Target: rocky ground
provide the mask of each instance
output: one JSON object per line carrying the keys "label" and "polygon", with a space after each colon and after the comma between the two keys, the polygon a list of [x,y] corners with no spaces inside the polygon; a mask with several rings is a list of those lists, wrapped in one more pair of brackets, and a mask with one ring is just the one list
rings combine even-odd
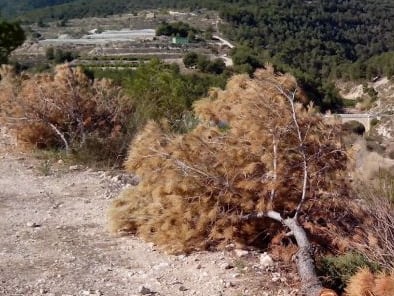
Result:
{"label": "rocky ground", "polygon": [[135,237],[112,237],[106,229],[106,211],[112,199],[123,186],[131,186],[136,180],[121,174],[114,176],[108,173],[95,171],[79,166],[69,166],[61,162],[45,163],[26,155],[2,152],[0,158],[0,295],[185,295],[235,295],[297,295],[297,289],[289,283],[296,281],[296,277],[269,257],[256,251],[235,250],[230,247],[228,251],[196,253],[188,256],[168,255],[162,252],[158,248]]}

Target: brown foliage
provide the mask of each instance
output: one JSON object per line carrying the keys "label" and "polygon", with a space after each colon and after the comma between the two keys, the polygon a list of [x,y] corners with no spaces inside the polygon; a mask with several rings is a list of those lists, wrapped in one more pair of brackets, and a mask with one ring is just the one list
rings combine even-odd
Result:
{"label": "brown foliage", "polygon": [[320,294],[320,296],[338,296],[338,294],[334,291],[330,289],[323,289]]}
{"label": "brown foliage", "polygon": [[346,292],[346,296],[390,296],[394,295],[394,274],[388,275],[383,274],[377,275],[372,274],[368,268],[364,268],[359,270],[359,272],[350,278],[348,285],[345,290]]}
{"label": "brown foliage", "polygon": [[[125,98],[119,88],[107,80],[90,81],[80,68],[73,68],[66,64],[57,67],[54,74],[49,73],[32,75],[15,75],[9,67],[3,67],[1,73],[2,79],[0,87],[3,93],[0,99],[1,107],[0,114],[3,122],[10,124],[17,133],[19,141],[35,146],[44,147],[64,146],[71,149],[78,149],[94,141],[96,145],[101,144],[113,148],[118,148],[114,144],[123,139],[129,114],[131,114],[131,108],[127,106]],[[129,137],[123,140],[129,141]]]}
{"label": "brown foliage", "polygon": [[371,180],[367,187],[364,182],[359,181],[355,183],[355,188],[358,195],[364,203],[365,212],[368,218],[365,222],[365,227],[367,234],[367,240],[368,244],[359,243],[356,247],[372,261],[377,263],[384,269],[394,271],[394,176],[384,170],[378,173],[375,184]]}
{"label": "brown foliage", "polygon": [[[278,226],[272,220],[264,218],[256,221],[241,221],[240,216],[251,213],[272,210],[279,212],[284,217],[294,214],[302,193],[303,168],[297,131],[294,126],[291,107],[280,90],[293,90],[297,87],[294,78],[288,75],[275,75],[270,71],[255,72],[255,79],[242,75],[232,78],[228,83],[226,90],[213,90],[208,98],[198,101],[194,106],[194,110],[200,121],[197,127],[184,135],[170,135],[165,126],[150,122],[131,144],[128,159],[125,164],[127,170],[138,174],[142,180],[138,187],[124,191],[113,204],[109,214],[112,230],[136,233],[148,240],[163,246],[172,252],[187,251],[226,244],[233,239],[251,245],[262,231],[274,233]],[[303,140],[302,148],[307,156],[308,178],[304,216],[310,211],[325,212],[324,206],[340,194],[344,182],[340,172],[346,168],[346,156],[340,143],[338,126],[325,124],[320,116],[311,107],[306,109],[296,104],[297,118]]]}

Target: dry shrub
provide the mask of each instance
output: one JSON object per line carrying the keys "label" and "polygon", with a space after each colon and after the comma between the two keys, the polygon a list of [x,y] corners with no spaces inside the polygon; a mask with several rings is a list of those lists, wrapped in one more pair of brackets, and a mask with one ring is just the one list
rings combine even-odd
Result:
{"label": "dry shrub", "polygon": [[0,113],[2,121],[12,127],[16,132],[21,143],[42,148],[64,147],[68,150],[79,151],[88,145],[102,147],[95,155],[102,158],[109,157],[116,158],[126,147],[125,143],[129,142],[130,138],[126,136],[129,131],[128,123],[132,110],[122,93],[121,89],[108,80],[90,81],[80,68],[73,68],[66,64],[56,67],[54,75],[50,73],[30,75],[17,75],[8,67],[3,67],[0,74],[2,78],[0,87],[3,93],[0,98],[1,108]]}
{"label": "dry shrub", "polygon": [[365,245],[360,243],[358,246],[359,250],[363,252],[370,260],[379,264],[383,269],[394,272],[394,177],[390,171],[380,170],[374,184],[371,180],[368,186],[363,182],[357,182],[355,186],[359,197],[361,198],[364,204],[366,214],[370,219],[369,223],[366,225],[367,229],[369,243]]}
{"label": "dry shrub", "polygon": [[390,296],[394,295],[394,274],[389,275],[385,274],[374,275],[368,268],[363,268],[358,271],[353,277],[351,277],[345,290],[346,292],[346,296]]}
{"label": "dry shrub", "polygon": [[[233,240],[246,244],[254,243],[261,232],[275,234],[280,225],[267,218],[253,221],[240,221],[242,215],[274,209],[284,217],[294,214],[295,208],[299,203],[302,189],[303,169],[298,137],[292,116],[291,106],[280,90],[296,90],[296,80],[288,75],[276,75],[271,71],[262,70],[255,73],[254,80],[245,75],[236,76],[229,81],[226,90],[213,90],[208,97],[195,103],[194,108],[199,123],[194,129],[183,135],[171,135],[165,123],[160,125],[150,121],[141,133],[131,142],[128,159],[125,164],[127,170],[139,175],[142,181],[136,188],[124,190],[109,210],[112,231],[137,233],[147,240],[154,242],[173,252],[177,252],[221,246]],[[307,156],[308,169],[307,198],[301,218],[305,222],[309,214],[313,212],[325,218],[327,226],[330,219],[329,207],[334,208],[333,199],[346,201],[347,193],[341,172],[345,169],[347,157],[342,149],[338,125],[326,125],[322,119],[313,109],[296,105],[297,117],[303,139],[303,149]]]}

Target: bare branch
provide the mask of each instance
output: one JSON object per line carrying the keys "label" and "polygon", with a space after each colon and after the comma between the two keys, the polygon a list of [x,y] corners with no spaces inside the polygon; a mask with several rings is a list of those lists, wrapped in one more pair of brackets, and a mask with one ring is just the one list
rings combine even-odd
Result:
{"label": "bare branch", "polygon": [[48,124],[62,140],[65,146],[66,153],[69,153],[70,151],[69,145],[63,133],[61,133],[59,129],[53,124],[49,122],[48,123]]}
{"label": "bare branch", "polygon": [[239,218],[242,220],[247,220],[260,219],[265,217],[270,218],[281,223],[283,223],[283,219],[280,214],[279,212],[274,211],[270,210],[272,211],[262,212],[257,212],[244,215]]}
{"label": "bare branch", "polygon": [[[275,135],[273,135],[273,181],[276,182],[277,178],[277,141],[275,137]],[[272,203],[275,197],[275,188],[272,188],[270,194],[270,199],[271,203]]]}
{"label": "bare branch", "polygon": [[297,219],[299,213],[305,201],[306,197],[306,193],[308,177],[308,170],[307,159],[304,147],[303,140],[300,127],[297,118],[295,107],[295,99],[297,88],[291,93],[287,93],[281,86],[275,85],[276,89],[285,97],[286,97],[290,104],[293,121],[295,126],[299,142],[299,150],[303,159],[302,163],[303,165],[303,178],[302,193],[301,198],[297,206],[294,217]]}

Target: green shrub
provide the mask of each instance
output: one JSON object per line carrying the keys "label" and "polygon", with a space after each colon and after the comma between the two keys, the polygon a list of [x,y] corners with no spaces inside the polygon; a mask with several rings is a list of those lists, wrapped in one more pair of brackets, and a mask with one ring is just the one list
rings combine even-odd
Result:
{"label": "green shrub", "polygon": [[373,126],[376,126],[379,122],[380,121],[376,118],[373,118],[370,123],[372,127]]}
{"label": "green shrub", "polygon": [[213,86],[223,86],[225,82],[226,77],[206,74],[196,75],[183,75],[179,72],[179,68],[172,65],[168,65],[156,59],[142,65],[127,78],[122,83],[126,91],[131,98],[131,102],[135,109],[135,113],[134,118],[136,127],[142,127],[150,118],[157,121],[163,118],[167,119],[171,128],[176,131],[184,128],[179,127],[178,123],[183,120],[185,113],[190,110],[193,103],[196,99],[206,95],[209,88]]}
{"label": "green shrub", "polygon": [[375,136],[368,136],[365,138],[366,142],[366,146],[368,150],[368,151],[372,151],[382,154],[385,152],[385,148],[386,147],[382,146],[382,138],[378,136],[374,135]]}
{"label": "green shrub", "polygon": [[190,68],[196,66],[198,61],[198,54],[194,52],[190,52],[186,54],[183,59],[184,65],[188,68]]}
{"label": "green shrub", "polygon": [[368,267],[374,272],[379,270],[379,267],[376,263],[368,261],[368,259],[359,253],[353,252],[349,252],[339,256],[329,256],[323,257],[317,265],[318,272],[326,286],[339,291],[343,291],[345,287],[347,282],[360,268],[364,267]]}
{"label": "green shrub", "polygon": [[345,99],[343,99],[343,103],[344,107],[355,107],[357,102],[357,100]]}
{"label": "green shrub", "polygon": [[351,121],[343,124],[343,126],[345,130],[359,135],[363,135],[365,133],[365,129],[364,125],[356,121]]}

